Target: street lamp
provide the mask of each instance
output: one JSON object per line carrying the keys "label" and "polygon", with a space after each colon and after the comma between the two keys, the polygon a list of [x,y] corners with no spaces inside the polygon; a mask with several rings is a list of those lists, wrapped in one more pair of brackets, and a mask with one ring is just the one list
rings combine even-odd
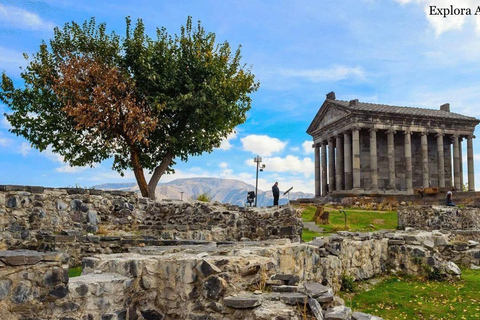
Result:
{"label": "street lamp", "polygon": [[263,170],[266,166],[267,165],[263,164],[260,166],[261,161],[262,163],[262,158],[258,156],[254,158],[254,163],[255,161],[257,165],[255,166],[257,167],[256,172],[256,178],[255,201],[255,207],[257,207],[258,191],[258,175],[259,169],[260,167],[260,171],[264,171]]}

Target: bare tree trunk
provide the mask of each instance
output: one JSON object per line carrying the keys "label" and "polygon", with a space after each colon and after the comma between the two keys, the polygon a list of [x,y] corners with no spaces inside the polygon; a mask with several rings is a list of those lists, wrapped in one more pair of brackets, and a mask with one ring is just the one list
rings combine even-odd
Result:
{"label": "bare tree trunk", "polygon": [[135,147],[131,147],[130,151],[132,165],[135,177],[141,193],[143,197],[148,197],[149,193],[147,183],[144,174],[143,168],[140,162],[140,158],[138,152],[138,151]]}
{"label": "bare tree trunk", "polygon": [[149,198],[153,200],[156,198],[155,193],[156,188],[161,177],[164,173],[170,164],[173,158],[173,155],[169,152],[167,152],[167,153],[163,159],[159,166],[156,167],[150,180],[148,184],[148,190]]}

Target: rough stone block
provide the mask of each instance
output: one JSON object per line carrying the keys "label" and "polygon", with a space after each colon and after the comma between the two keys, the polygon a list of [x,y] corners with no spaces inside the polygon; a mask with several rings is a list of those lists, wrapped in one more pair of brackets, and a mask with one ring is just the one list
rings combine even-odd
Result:
{"label": "rough stone block", "polygon": [[9,295],[12,285],[12,281],[8,279],[3,279],[5,280],[0,280],[0,301],[4,299]]}
{"label": "rough stone block", "polygon": [[298,290],[298,286],[281,285],[279,286],[271,286],[272,292],[297,292]]}
{"label": "rough stone block", "polygon": [[350,308],[343,306],[336,306],[336,307],[328,309],[325,314],[325,320],[349,320],[352,314],[352,312]]}
{"label": "rough stone block", "polygon": [[308,303],[313,314],[316,318],[318,320],[323,320],[324,318],[321,305],[319,303],[317,300],[310,298],[308,299]]}
{"label": "rough stone block", "polygon": [[283,293],[279,295],[279,299],[286,304],[291,305],[298,305],[303,306],[308,300],[308,296],[304,294],[300,293],[294,293],[296,292],[292,293]]}
{"label": "rough stone block", "polygon": [[98,216],[96,211],[90,210],[87,213],[87,222],[92,223],[90,224],[97,225],[98,223]]}
{"label": "rough stone block", "polygon": [[369,314],[364,313],[360,312],[353,312],[352,315],[352,319],[355,320],[383,320],[383,318]]}
{"label": "rough stone block", "polygon": [[220,273],[221,271],[218,267],[208,261],[202,259],[202,261],[201,261],[197,264],[196,269],[200,274],[203,277],[207,277],[215,273]]}
{"label": "rough stone block", "polygon": [[28,265],[32,265],[38,263],[42,258],[42,254],[38,252],[34,251],[26,250],[14,250],[10,251],[0,251],[0,261],[2,261],[6,264],[11,266]]}
{"label": "rough stone block", "polygon": [[203,286],[203,296],[209,299],[218,300],[225,292],[228,285],[226,281],[222,278],[215,276],[211,276],[204,281]]}
{"label": "rough stone block", "polygon": [[229,307],[237,309],[244,309],[253,308],[257,307],[261,305],[261,300],[256,296],[238,296],[236,297],[225,297],[223,300],[224,304],[228,306]]}
{"label": "rough stone block", "polygon": [[26,281],[20,281],[17,286],[13,289],[10,299],[13,303],[18,304],[24,303],[32,299],[32,286],[30,282]]}
{"label": "rough stone block", "polygon": [[306,282],[305,284],[304,282],[304,287],[305,293],[314,298],[316,298],[326,293],[333,293],[332,289],[319,283],[313,282]]}

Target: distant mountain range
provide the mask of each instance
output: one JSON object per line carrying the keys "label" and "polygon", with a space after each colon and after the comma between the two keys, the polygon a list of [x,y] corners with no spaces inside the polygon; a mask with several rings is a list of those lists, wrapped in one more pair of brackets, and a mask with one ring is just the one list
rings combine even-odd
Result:
{"label": "distant mountain range", "polygon": [[[254,191],[256,187],[239,180],[215,178],[187,178],[185,179],[179,179],[166,183],[159,183],[156,192],[157,199],[174,199],[193,200],[202,194],[208,195],[212,201],[217,201],[221,203],[228,203],[236,205],[245,206],[248,191]],[[110,190],[122,190],[139,192],[138,187],[136,183],[110,183],[92,186],[97,189]],[[293,200],[300,198],[311,198],[315,196],[309,193],[289,191],[289,195],[282,195],[285,190],[281,190],[279,202],[280,205],[288,203],[288,199]],[[257,206],[269,206],[273,205],[273,196],[271,190],[267,191],[258,190]]]}

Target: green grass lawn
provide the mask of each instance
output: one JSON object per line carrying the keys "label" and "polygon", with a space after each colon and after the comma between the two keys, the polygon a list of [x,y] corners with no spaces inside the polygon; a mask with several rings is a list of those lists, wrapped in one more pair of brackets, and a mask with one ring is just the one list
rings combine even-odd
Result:
{"label": "green grass lawn", "polygon": [[386,320],[395,319],[427,319],[431,320],[444,319],[480,319],[480,297],[479,293],[480,283],[480,270],[464,269],[461,280],[453,282],[443,281],[426,281],[418,278],[402,277],[391,277],[387,278],[377,285],[367,291],[362,291],[352,294],[343,294],[346,305],[355,310],[380,316]]}
{"label": "green grass lawn", "polygon": [[[328,225],[317,225],[325,229],[325,234],[328,234],[343,230],[354,231],[373,231],[383,229],[396,229],[398,225],[397,215],[396,211],[370,211],[351,209],[344,209],[347,215],[347,227],[345,227],[345,215],[337,209],[332,207],[325,207],[325,211],[330,212]],[[307,222],[312,220],[316,210],[316,206],[309,206],[304,208],[302,214],[302,220]],[[301,236],[304,241],[309,241],[320,234],[305,230],[306,234]]]}

